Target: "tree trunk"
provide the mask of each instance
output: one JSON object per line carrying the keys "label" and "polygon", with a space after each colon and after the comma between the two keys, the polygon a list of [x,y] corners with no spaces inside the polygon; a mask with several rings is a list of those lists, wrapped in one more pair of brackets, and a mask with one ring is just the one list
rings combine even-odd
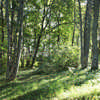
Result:
{"label": "tree trunk", "polygon": [[34,53],[32,60],[32,63],[30,67],[32,68],[34,63],[35,63],[36,56],[38,52],[39,47],[41,38],[42,36],[42,34],[44,30],[43,25],[44,25],[44,21],[46,16],[45,15],[45,4],[44,4],[43,17],[41,26],[41,30],[38,38],[36,47]]}
{"label": "tree trunk", "polygon": [[17,54],[16,65],[14,65],[14,69],[11,76],[12,80],[15,79],[19,68],[19,63],[21,55],[21,47],[23,39],[23,0],[20,0],[20,25],[19,34],[18,47]]}
{"label": "tree trunk", "polygon": [[[12,55],[12,50],[13,46],[12,48],[13,44],[13,40],[12,42],[13,33],[14,23],[14,10],[15,4],[14,0],[12,0],[12,4],[11,13],[11,22],[10,35],[10,46],[11,50],[10,51],[10,55]],[[13,62],[12,63],[13,65]]]}
{"label": "tree trunk", "polygon": [[[1,21],[2,33],[1,46],[2,47],[3,46],[4,36],[4,28],[3,30],[4,25],[3,12],[3,8],[2,10],[3,6],[3,0],[1,0]],[[3,51],[0,47],[0,67],[2,67],[2,57]]]}
{"label": "tree trunk", "polygon": [[92,42],[93,46],[92,51],[93,56],[92,59],[92,65],[91,70],[95,70],[98,69],[98,53],[97,40],[97,32],[98,24],[99,10],[100,1],[98,0],[94,0],[94,10],[93,8],[94,12],[94,17],[92,31]]}
{"label": "tree trunk", "polygon": [[35,50],[34,53],[31,66],[31,69],[33,65],[35,61],[35,60],[38,50],[40,44],[40,40],[42,35],[42,33],[41,33],[38,39],[37,45]]}
{"label": "tree trunk", "polygon": [[24,52],[25,54],[24,49],[24,36],[23,38],[23,45],[22,50],[21,61],[21,68],[24,68]]}
{"label": "tree trunk", "polygon": [[[12,41],[13,37],[14,24],[14,10],[15,4],[14,0],[12,0],[12,4],[11,13],[11,21],[10,34],[10,56],[11,54],[10,59],[10,67],[12,67],[14,62],[13,59],[14,57],[12,53],[13,45],[13,39]],[[10,69],[11,71],[11,68]]]}
{"label": "tree trunk", "polygon": [[84,59],[83,57],[84,61],[84,64],[83,69],[87,67],[88,63],[88,58],[89,50],[90,38],[90,34],[91,20],[91,12],[92,14],[91,9],[91,1],[89,0],[87,2],[87,6],[86,11],[85,20],[84,33]]}
{"label": "tree trunk", "polygon": [[79,34],[77,37],[77,46],[79,46]]}
{"label": "tree trunk", "polygon": [[6,79],[8,80],[9,79],[9,75],[10,73],[9,69],[10,65],[9,67],[10,63],[9,65],[10,61],[9,63],[10,54],[9,56],[10,52],[10,39],[9,26],[9,13],[8,8],[9,2],[10,1],[6,0],[5,4],[6,2],[6,17],[7,29],[8,41],[8,48],[7,52],[8,50],[7,55],[7,66]]}
{"label": "tree trunk", "polygon": [[[13,66],[11,66],[11,71],[6,71],[9,73],[7,73],[9,76],[7,79],[10,81],[15,79],[19,68],[19,63],[21,55],[21,46],[22,42],[23,38],[22,40],[23,34],[23,0],[20,0],[19,3],[20,3],[19,8],[20,6],[20,20],[18,21],[20,21],[19,25],[20,23],[19,36],[18,43],[18,47],[16,53],[17,51],[17,55],[13,55],[15,56],[15,60]],[[6,3],[9,1],[7,0],[6,0],[7,2]],[[9,19],[8,16],[7,18]],[[7,14],[8,14],[8,13],[7,12]],[[10,38],[10,37],[9,36],[9,38]],[[17,46],[17,43],[16,44]],[[9,44],[9,46],[10,46],[10,45]],[[15,54],[15,53],[14,52],[14,54]],[[8,68],[9,70],[9,67]]]}
{"label": "tree trunk", "polygon": [[76,25],[75,21],[76,23],[76,19],[75,8],[76,10],[75,3],[76,3],[75,0],[74,1],[74,27],[72,40],[72,47],[74,43],[75,31],[75,23]]}
{"label": "tree trunk", "polygon": [[83,69],[84,65],[83,59],[84,55],[84,48],[83,43],[84,41],[83,40],[82,27],[82,19],[81,6],[80,0],[78,0],[79,6],[79,11],[80,23],[80,37],[81,49],[81,66]]}
{"label": "tree trunk", "polygon": [[[49,30],[51,27],[51,8],[50,10],[49,21]],[[50,59],[50,30],[49,32],[49,61]]]}

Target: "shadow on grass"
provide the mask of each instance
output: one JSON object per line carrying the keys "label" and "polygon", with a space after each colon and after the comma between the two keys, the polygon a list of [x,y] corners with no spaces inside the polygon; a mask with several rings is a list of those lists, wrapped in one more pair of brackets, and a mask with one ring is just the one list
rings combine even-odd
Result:
{"label": "shadow on grass", "polygon": [[[34,91],[29,92],[14,99],[12,100],[24,100],[22,99],[27,100],[43,100],[47,99],[48,100],[52,100],[49,98],[53,98],[51,97],[56,96],[55,93],[56,92],[60,90],[61,87],[62,89],[62,86],[58,88],[57,89],[57,85],[59,86],[60,83],[57,84],[57,83],[52,87],[52,90],[49,89],[51,88],[46,86],[45,88],[41,88]],[[95,78],[93,76],[89,78],[87,78],[82,80],[80,84],[78,81],[79,84],[75,84],[77,83],[77,81],[73,83],[73,81],[72,83],[73,79],[70,79],[70,78],[66,80],[65,79],[66,83],[69,83],[66,85],[65,84],[65,89],[69,89],[71,86],[72,84],[73,86],[73,84],[78,86],[85,83],[86,81]],[[58,80],[55,80],[49,83],[52,85],[52,83],[54,83]],[[59,79],[62,79],[62,77],[59,77]],[[62,81],[62,84],[63,86],[65,82],[63,83]],[[84,97],[82,97],[82,100],[84,100]],[[46,84],[43,84],[44,87]],[[79,75],[84,75],[82,74],[81,74]],[[69,86],[68,84],[69,84],[71,85]],[[50,94],[51,91],[52,94]]]}
{"label": "shadow on grass", "polygon": [[[46,87],[46,88],[37,89],[37,90],[29,92],[23,95],[13,99],[11,100],[39,100],[44,99],[42,98],[47,96],[47,91],[49,91],[49,88]],[[41,98],[41,96],[42,96],[42,97]]]}
{"label": "shadow on grass", "polygon": [[[0,100],[2,100],[11,96],[17,91],[22,91],[26,94],[22,94],[18,96],[19,97],[12,99],[15,100],[45,100],[42,98],[45,98],[50,99],[48,98],[53,97],[55,92],[60,91],[60,90],[63,86],[65,90],[66,88],[67,90],[73,85],[80,86],[80,85],[85,83],[87,81],[94,78],[94,75],[91,76],[91,73],[85,74],[87,73],[83,73],[75,74],[79,72],[79,70],[78,70],[76,71],[74,72],[76,73],[70,73],[70,74],[68,73],[64,75],[64,73],[63,72],[54,74],[46,75],[32,75],[32,73],[28,73],[24,75],[19,76],[18,80],[19,80],[23,81],[19,83],[17,82],[9,83],[3,84],[5,85],[0,86],[1,96],[1,99]],[[25,87],[30,85],[30,83],[35,83],[39,84],[43,79],[48,80],[50,80],[55,78],[58,77],[57,79],[50,81],[46,82],[48,83],[43,83],[43,84],[39,86],[37,90],[30,90],[30,92],[25,93],[26,89],[25,91]],[[61,80],[64,77],[66,77],[69,76],[69,78],[67,78],[61,81],[57,82],[57,80]],[[77,79],[81,76],[82,76],[85,75],[85,78],[82,78],[81,80]],[[2,96],[1,92],[2,94],[2,91],[6,91],[7,92],[3,92],[3,95],[6,94],[5,96]],[[29,87],[31,88],[35,86],[33,85],[31,86]],[[28,81],[25,79],[29,79]],[[59,88],[59,84],[61,84],[60,86]],[[30,79],[28,78],[33,77]],[[49,88],[48,86],[49,83]],[[29,89],[28,87],[27,89]],[[17,93],[16,95],[18,95]],[[10,93],[7,93],[8,92]],[[48,96],[49,95],[51,96]]]}

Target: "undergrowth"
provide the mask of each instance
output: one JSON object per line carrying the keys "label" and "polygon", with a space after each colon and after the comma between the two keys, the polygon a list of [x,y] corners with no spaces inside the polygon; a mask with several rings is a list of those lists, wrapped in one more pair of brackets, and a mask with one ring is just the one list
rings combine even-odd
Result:
{"label": "undergrowth", "polygon": [[46,75],[33,75],[33,71],[31,70],[19,71],[18,76],[17,74],[17,78],[15,81],[9,82],[8,83],[5,81],[5,77],[3,76],[4,75],[0,76],[0,100],[55,100],[53,99],[58,100],[99,100],[100,94],[100,71],[96,72],[91,72],[88,70],[87,69],[83,70],[78,70],[78,69],[76,70],[68,71],[64,71],[57,73]]}

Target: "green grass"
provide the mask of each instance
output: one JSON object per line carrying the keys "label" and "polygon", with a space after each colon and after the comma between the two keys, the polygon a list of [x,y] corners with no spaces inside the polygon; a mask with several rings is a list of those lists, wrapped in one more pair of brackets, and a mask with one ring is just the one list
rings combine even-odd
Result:
{"label": "green grass", "polygon": [[87,69],[83,70],[69,71],[71,72],[65,71],[61,72],[47,75],[33,75],[33,71],[32,70],[28,70],[20,71],[19,72],[15,81],[9,82],[7,83],[5,80],[5,75],[0,76],[0,100],[75,100],[77,97],[77,100],[99,100],[100,90],[100,71],[96,72],[89,72],[89,70]]}

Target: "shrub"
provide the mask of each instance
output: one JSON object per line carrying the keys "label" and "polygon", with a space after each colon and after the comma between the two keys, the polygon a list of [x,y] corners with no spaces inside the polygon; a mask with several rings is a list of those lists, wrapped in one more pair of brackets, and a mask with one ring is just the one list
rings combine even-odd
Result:
{"label": "shrub", "polygon": [[54,72],[58,72],[64,70],[68,70],[69,67],[72,67],[77,68],[79,65],[79,48],[75,46],[74,47],[66,46],[62,45],[64,46],[60,46],[59,49],[53,50],[51,50],[52,52],[50,56],[49,57],[45,57],[41,63],[40,67],[41,71],[47,73]]}
{"label": "shrub", "polygon": [[54,57],[55,61],[54,59],[55,62],[53,63],[57,63],[58,67],[59,65],[63,65],[61,66],[64,67],[66,69],[69,67],[73,67],[77,68],[79,64],[79,48],[74,46],[75,47],[66,46],[68,47],[63,46],[61,47],[60,48],[56,53]]}

